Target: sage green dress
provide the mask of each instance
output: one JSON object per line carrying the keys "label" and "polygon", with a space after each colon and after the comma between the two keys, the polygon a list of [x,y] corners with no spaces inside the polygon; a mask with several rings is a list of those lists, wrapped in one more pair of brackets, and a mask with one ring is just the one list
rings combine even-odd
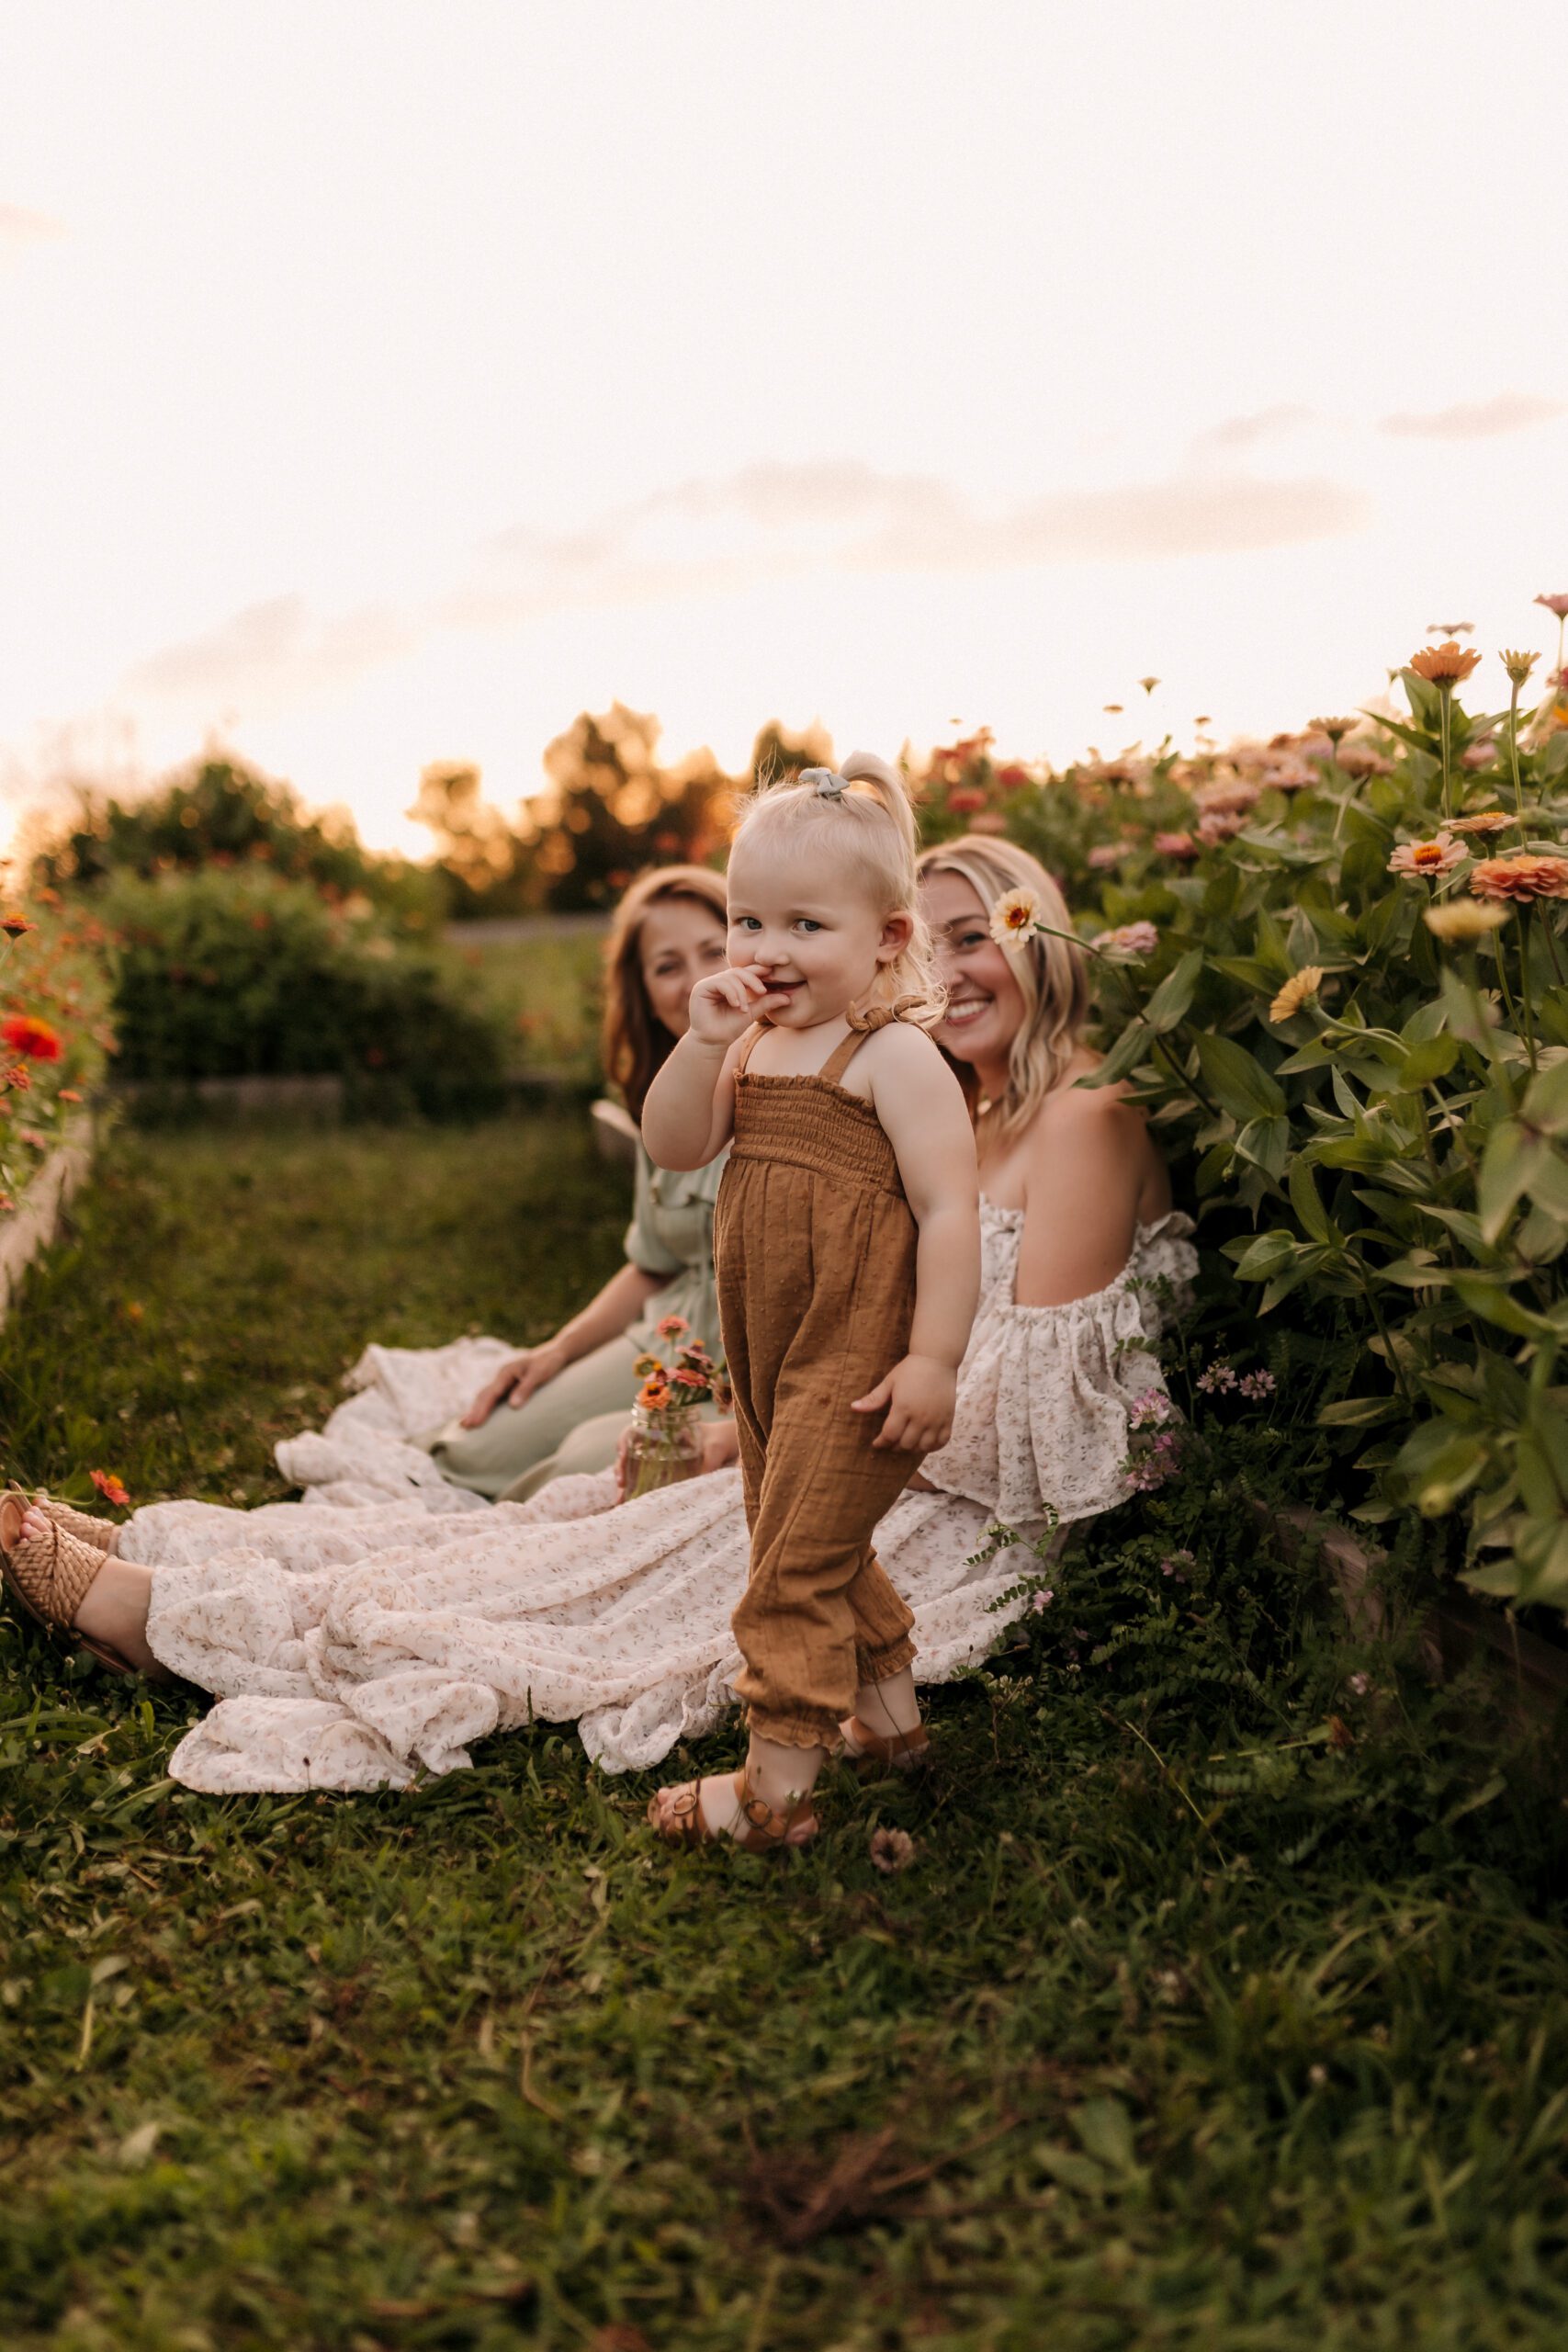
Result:
{"label": "sage green dress", "polygon": [[637,1151],[634,1215],[624,1243],[627,1261],[662,1281],[639,1319],[535,1391],[521,1409],[502,1402],[480,1428],[468,1430],[456,1419],[423,1442],[447,1481],[493,1499],[524,1500],[556,1476],[604,1470],[612,1464],[639,1383],[633,1365],[648,1349],[664,1351],[654,1327],[666,1315],[682,1315],[716,1357],[721,1352],[712,1250],[714,1204],[726,1154],[699,1170],[676,1172],[655,1169],[639,1141]]}

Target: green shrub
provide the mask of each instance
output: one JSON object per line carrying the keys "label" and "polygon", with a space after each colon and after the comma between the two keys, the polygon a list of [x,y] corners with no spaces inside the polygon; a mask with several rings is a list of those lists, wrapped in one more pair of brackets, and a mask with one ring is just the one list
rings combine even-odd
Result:
{"label": "green shrub", "polygon": [[[1098,962],[1108,1057],[1100,1082],[1126,1078],[1154,1117],[1184,1190],[1243,1287],[1232,1324],[1258,1317],[1277,1377],[1312,1388],[1346,1502],[1373,1524],[1414,1508],[1446,1539],[1448,1565],[1480,1590],[1568,1609],[1568,1298],[1561,1273],[1568,1240],[1568,862],[1560,850],[1568,775],[1568,713],[1553,703],[1531,720],[1517,707],[1480,718],[1413,667],[1402,673],[1411,715],[1329,721],[1258,747],[1179,762],[1168,749],[1007,786],[984,738],[937,755],[925,783],[929,830],[937,839],[977,820],[1033,847],[1063,878],[1085,932],[1152,924],[1156,944],[1143,962]],[[1442,838],[1425,872],[1390,864],[1401,850]],[[1502,856],[1544,860],[1499,876],[1477,868]],[[1489,921],[1501,926],[1460,937],[1441,927]]]}
{"label": "green shrub", "polygon": [[400,1098],[432,1113],[493,1102],[502,1075],[500,1034],[459,967],[438,952],[411,945],[378,922],[373,913],[333,909],[314,888],[254,866],[115,879],[98,903],[118,936],[118,1015],[126,1078],[176,1082],[212,1076],[336,1073],[350,1081],[353,1094],[383,1106]]}
{"label": "green shrub", "polygon": [[310,816],[290,788],[228,758],[204,758],[172,776],[147,796],[128,803],[85,790],[73,819],[34,858],[35,879],[48,886],[90,887],[123,873],[150,877],[176,869],[262,865],[289,878],[311,882],[334,904],[366,899],[410,931],[434,931],[446,917],[449,891],[444,876],[395,856],[378,856],[362,847],[345,811]]}

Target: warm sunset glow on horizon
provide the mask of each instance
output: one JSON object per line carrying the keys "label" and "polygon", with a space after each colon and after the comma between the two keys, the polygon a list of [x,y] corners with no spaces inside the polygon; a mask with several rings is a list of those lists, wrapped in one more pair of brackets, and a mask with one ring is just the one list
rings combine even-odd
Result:
{"label": "warm sunset glow on horizon", "polygon": [[570,10],[483,1],[64,4],[7,16],[0,94],[0,838],[73,777],[126,789],[218,741],[353,815],[372,846],[428,847],[405,814],[428,762],[474,761],[498,806],[541,788],[543,747],[584,707],[658,711],[671,757],[705,742],[732,768],[770,718],[888,752],[988,723],[1005,754],[1065,761],[1089,745],[1272,730],[1374,697],[1439,619],[1472,622],[1477,707],[1506,706],[1498,647],[1557,648],[1537,593],[1568,590],[1568,341],[1559,319],[1555,9],[1512,0],[1480,14],[1446,0],[1262,11],[1242,0],[1112,0],[1094,12],[978,0],[961,9],[803,2],[783,17],[692,0]]}

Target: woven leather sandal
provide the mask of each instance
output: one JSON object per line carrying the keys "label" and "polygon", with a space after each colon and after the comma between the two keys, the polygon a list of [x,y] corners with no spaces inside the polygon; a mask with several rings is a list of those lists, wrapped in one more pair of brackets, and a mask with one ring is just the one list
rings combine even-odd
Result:
{"label": "woven leather sandal", "polygon": [[83,1633],[73,1623],[76,1612],[109,1555],[78,1540],[51,1520],[47,1536],[28,1538],[22,1531],[24,1503],[9,1491],[0,1498],[0,1578],[6,1590],[30,1620],[69,1646],[85,1648],[112,1672],[155,1680],[170,1680],[167,1670],[155,1665],[141,1668],[107,1642]]}
{"label": "woven leather sandal", "polygon": [[24,1510],[31,1506],[41,1510],[66,1532],[100,1552],[113,1555],[115,1552],[118,1531],[118,1524],[94,1517],[50,1496],[47,1490],[41,1488],[31,1494],[15,1481],[9,1481],[5,1491],[18,1499]]}
{"label": "woven leather sandal", "polygon": [[884,1735],[874,1732],[857,1717],[852,1717],[840,1726],[845,1754],[859,1777],[869,1778],[884,1769],[912,1776],[928,1769],[931,1761],[931,1745],[924,1724],[918,1724],[911,1732]]}
{"label": "woven leather sandal", "polygon": [[[785,1811],[774,1811],[750,1791],[745,1768],[733,1776],[737,1810],[732,1821],[716,1831],[708,1827],[701,1809],[701,1781],[680,1784],[671,1792],[667,1804],[660,1805],[659,1794],[649,1800],[645,1819],[663,1842],[679,1850],[730,1841],[750,1853],[776,1854],[810,1843],[819,1829],[808,1795]],[[809,1824],[808,1835],[795,1838],[790,1833]]]}

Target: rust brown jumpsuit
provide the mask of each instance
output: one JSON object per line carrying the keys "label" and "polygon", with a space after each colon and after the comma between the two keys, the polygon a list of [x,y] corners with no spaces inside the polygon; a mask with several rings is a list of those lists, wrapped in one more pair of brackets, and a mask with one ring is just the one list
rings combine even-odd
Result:
{"label": "rust brown jumpsuit", "polygon": [[852,1033],[813,1076],[773,1076],[746,1070],[761,1025],[746,1042],[735,1076],[734,1139],[717,1198],[714,1235],[720,1318],[735,1405],[751,1555],[749,1585],[731,1622],[745,1664],[736,1684],[752,1732],[784,1745],[833,1746],[861,1683],[888,1679],[912,1661],[911,1613],[895,1591],[872,1548],[873,1530],[906,1486],[920,1456],[872,1446],[883,1416],[849,1410],[907,1353],[914,1304],[917,1232],[890,1141],[872,1106],[839,1082],[866,1031]]}

